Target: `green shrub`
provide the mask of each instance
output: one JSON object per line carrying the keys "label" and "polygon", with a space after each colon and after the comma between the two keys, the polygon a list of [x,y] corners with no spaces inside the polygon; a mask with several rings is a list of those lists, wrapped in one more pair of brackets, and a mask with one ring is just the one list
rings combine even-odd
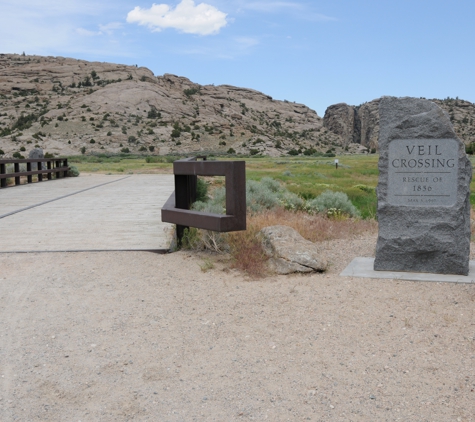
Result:
{"label": "green shrub", "polygon": [[215,189],[212,193],[211,197],[208,196],[208,186],[204,187],[202,183],[207,184],[203,181],[200,182],[201,179],[198,179],[198,183],[202,186],[197,186],[197,201],[193,205],[192,209],[202,212],[212,213],[219,214],[225,214],[226,191],[224,187],[220,187]]}
{"label": "green shrub", "polygon": [[[22,130],[30,128],[34,122],[36,122],[38,118],[38,116],[34,114],[28,114],[26,115],[22,113],[20,117],[17,120],[12,127],[12,130],[19,129],[17,130]],[[5,134],[0,136],[7,136],[6,132]]]}
{"label": "green shrub", "polygon": [[[229,250],[229,246],[227,243],[225,238],[226,234],[217,232],[192,228],[184,230],[182,241],[181,248],[185,249],[200,250],[210,250],[218,253]],[[207,269],[212,268],[212,266],[207,265]],[[205,271],[203,268],[202,266],[202,270]]]}
{"label": "green shrub", "polygon": [[154,156],[150,157],[146,157],[146,159],[145,159],[147,163],[172,163],[178,159],[179,159],[179,157],[173,156]]}
{"label": "green shrub", "polygon": [[186,96],[189,97],[195,94],[200,93],[200,87],[191,87],[193,88],[186,89],[183,91]]}
{"label": "green shrub", "polygon": [[129,148],[125,147],[126,148],[122,148],[121,151],[123,153],[130,153],[130,152]]}
{"label": "green shrub", "polygon": [[473,155],[475,152],[475,142],[471,142],[470,144],[465,146],[466,152],[468,154]]}
{"label": "green shrub", "polygon": [[278,193],[271,188],[273,187],[269,182],[267,185],[253,180],[248,180],[246,184],[246,204],[248,209],[252,212],[258,212],[264,209],[272,209],[280,204]]}
{"label": "green shrub", "polygon": [[285,191],[280,197],[280,202],[283,207],[288,210],[295,211],[305,209],[305,201],[298,195],[294,193],[287,191]]}
{"label": "green shrub", "polygon": [[13,157],[17,159],[22,159],[26,158],[24,156],[19,153],[21,152],[15,152],[14,154],[13,152]]}
{"label": "green shrub", "polygon": [[5,153],[1,148],[0,151],[0,155],[4,155]]}
{"label": "green shrub", "polygon": [[225,214],[225,207],[223,206],[224,202],[225,201],[222,202],[213,198],[214,199],[208,202],[201,201],[197,201],[193,204],[192,209],[201,212],[217,214]]}
{"label": "green shrub", "polygon": [[184,249],[188,249],[192,250],[197,249],[200,242],[200,234],[198,229],[193,227],[188,228],[184,229],[183,236],[181,240],[181,248]]}
{"label": "green shrub", "polygon": [[208,198],[208,185],[203,179],[199,178],[197,179],[196,196],[196,201],[206,201]]}
{"label": "green shrub", "polygon": [[333,212],[338,214],[338,210],[342,213],[351,217],[360,217],[360,214],[357,208],[351,202],[346,194],[342,192],[335,192],[327,190],[314,199],[307,202],[307,207],[308,211],[312,212],[323,213],[328,213],[329,210],[337,210]]}
{"label": "green shrub", "polygon": [[161,114],[153,105],[151,109],[148,113],[147,116],[148,119],[154,119],[161,118]]}
{"label": "green shrub", "polygon": [[355,188],[371,194],[376,193],[376,188],[361,184],[359,184],[352,187]]}
{"label": "green shrub", "polygon": [[260,182],[264,187],[275,193],[281,192],[282,188],[280,184],[277,180],[273,179],[270,177],[263,177]]}
{"label": "green shrub", "polygon": [[78,177],[80,173],[76,166],[70,166],[68,173],[68,176],[71,177]]}
{"label": "green shrub", "polygon": [[23,145],[20,149],[20,151],[25,152],[26,150],[26,149]]}

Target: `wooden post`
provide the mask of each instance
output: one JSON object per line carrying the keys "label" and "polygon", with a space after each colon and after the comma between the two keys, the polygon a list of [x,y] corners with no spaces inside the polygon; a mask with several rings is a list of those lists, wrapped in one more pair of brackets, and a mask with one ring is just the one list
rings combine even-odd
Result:
{"label": "wooden post", "polygon": [[[30,172],[32,168],[31,162],[27,162],[27,171]],[[32,175],[27,175],[27,183],[32,183],[33,179],[32,181]]]}
{"label": "wooden post", "polygon": [[[62,178],[61,177],[61,173],[60,171],[56,171],[55,174],[56,175],[56,179]],[[61,163],[61,161],[56,160],[55,163],[55,168],[59,168]]]}
{"label": "wooden post", "polygon": [[[1,165],[0,163],[0,175],[2,174],[6,174],[6,165],[2,163]],[[0,187],[6,187],[7,185],[7,180],[6,178],[2,178],[1,180],[0,178]]]}
{"label": "wooden post", "polygon": [[[14,173],[19,173],[20,171],[20,164],[18,163],[14,163]],[[15,185],[20,185],[20,176],[16,176],[15,179]]]}
{"label": "wooden post", "polygon": [[[196,194],[197,176],[193,175],[175,175],[175,204],[176,208],[185,209],[190,209],[191,205],[196,201]],[[177,246],[181,248],[184,233],[185,229],[189,229],[189,227],[187,226],[176,225]]]}
{"label": "wooden post", "polygon": [[[51,161],[47,161],[47,169],[50,170],[52,169],[52,163]],[[47,176],[48,180],[51,180],[52,178],[52,173],[50,172],[48,172]]]}

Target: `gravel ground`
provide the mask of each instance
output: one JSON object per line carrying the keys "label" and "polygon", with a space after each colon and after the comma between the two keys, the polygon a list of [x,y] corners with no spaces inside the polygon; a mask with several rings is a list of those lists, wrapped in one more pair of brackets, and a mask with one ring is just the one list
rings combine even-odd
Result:
{"label": "gravel ground", "polygon": [[375,236],[352,240],[325,242],[325,248],[332,265],[328,273],[302,276],[276,276],[251,281],[213,256],[214,268],[204,272],[200,270],[208,257],[182,252],[166,255],[136,252],[0,254],[0,421],[264,421],[475,421],[475,285],[350,278],[337,275],[356,256],[374,256]]}

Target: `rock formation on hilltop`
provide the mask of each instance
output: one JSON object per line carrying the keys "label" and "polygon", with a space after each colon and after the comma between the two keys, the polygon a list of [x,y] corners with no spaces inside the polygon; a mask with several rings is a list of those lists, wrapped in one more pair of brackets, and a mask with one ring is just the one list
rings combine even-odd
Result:
{"label": "rock formation on hilltop", "polygon": [[167,74],[156,77],[148,68],[106,63],[92,62],[65,58],[0,54],[0,147],[7,156],[30,149],[37,145],[50,154],[71,155],[106,152],[111,153],[123,152],[157,154],[221,152],[274,155],[321,152],[341,150],[340,137],[323,127],[323,119],[305,105],[276,100],[255,90],[230,86],[199,85],[183,77]]}
{"label": "rock formation on hilltop", "polygon": [[[180,154],[213,153],[260,154],[269,155],[360,152],[377,149],[379,124],[378,99],[355,107],[342,103],[328,107],[323,119],[305,105],[276,100],[258,91],[226,85],[199,85],[186,78],[168,74],[156,77],[148,68],[108,63],[83,61],[69,58],[0,54],[0,156],[24,155],[35,147],[40,147],[50,154],[65,155],[108,153]],[[467,143],[475,141],[474,123],[475,105],[462,99],[432,100],[442,106],[450,115],[458,135]]]}
{"label": "rock formation on hilltop", "polygon": [[[323,119],[324,127],[340,137],[342,145],[345,146],[353,142],[359,144],[373,151],[378,148],[379,124],[379,106],[380,98],[358,106],[353,106],[343,103],[332,105],[327,108]],[[437,104],[447,112],[452,122],[456,133],[467,145],[475,141],[475,125],[474,121],[475,113],[475,104],[463,100],[448,98],[443,100],[433,99],[431,101]]]}

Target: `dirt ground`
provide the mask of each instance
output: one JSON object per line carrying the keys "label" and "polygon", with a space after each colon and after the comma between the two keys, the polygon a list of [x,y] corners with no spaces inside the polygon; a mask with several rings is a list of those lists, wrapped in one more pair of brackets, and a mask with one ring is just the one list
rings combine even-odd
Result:
{"label": "dirt ground", "polygon": [[332,263],[329,273],[300,276],[275,276],[252,281],[212,256],[215,267],[204,272],[200,268],[210,267],[208,258],[184,252],[162,255],[143,252],[62,253],[0,254],[0,421],[199,421],[475,421],[475,285],[350,278],[337,275],[355,256],[373,256],[375,237],[324,243]]}

